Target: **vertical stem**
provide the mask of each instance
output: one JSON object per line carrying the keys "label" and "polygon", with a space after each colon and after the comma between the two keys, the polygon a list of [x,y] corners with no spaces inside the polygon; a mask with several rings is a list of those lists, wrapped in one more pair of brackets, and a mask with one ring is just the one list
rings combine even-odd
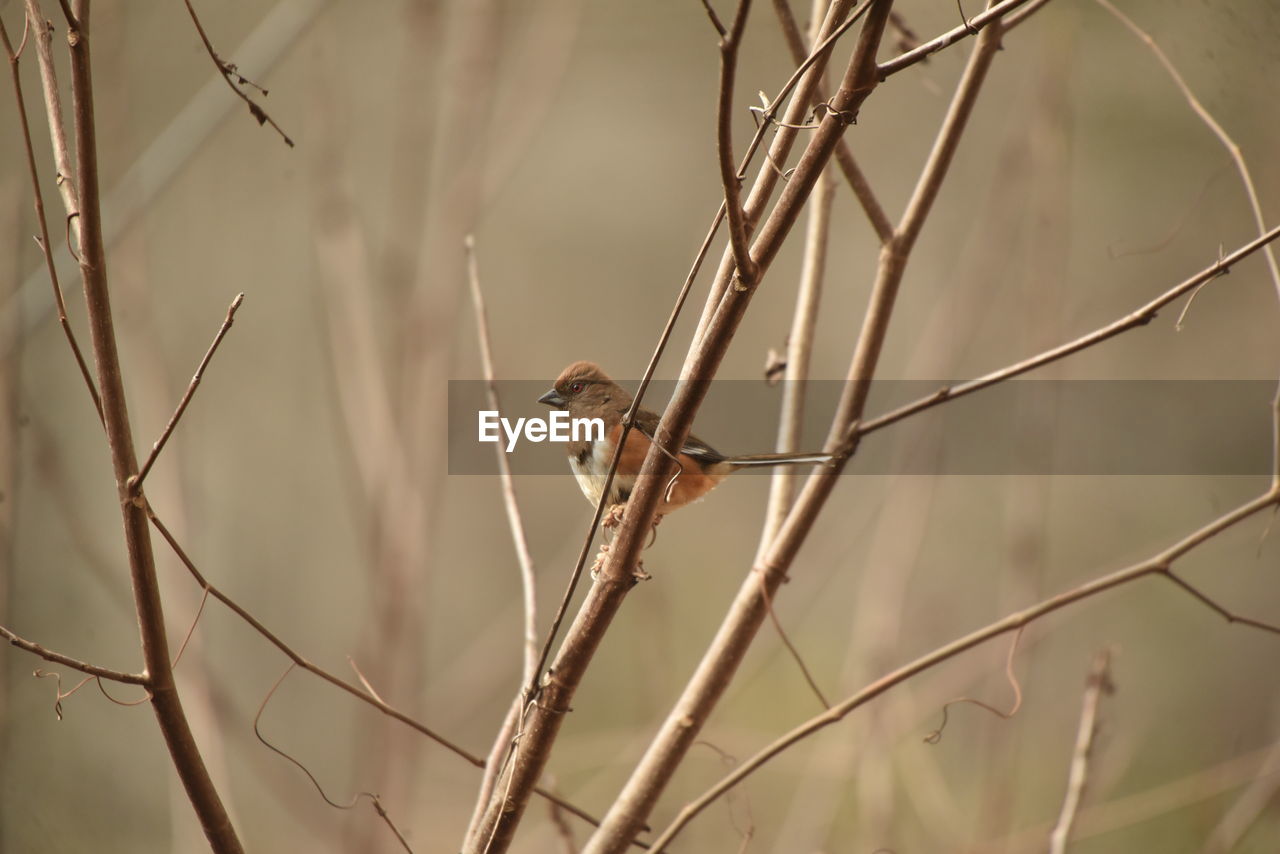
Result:
{"label": "vertical stem", "polygon": [[80,267],[106,430],[121,510],[151,704],[175,766],[213,850],[239,854],[243,849],[205,766],[185,716],[173,678],[146,511],[145,497],[132,486],[137,466],[111,312],[102,229],[90,56],[88,0],[79,0],[68,23],[79,200],[82,206],[80,221]]}
{"label": "vertical stem", "polygon": [[717,130],[718,158],[725,199],[730,241],[738,275],[744,281],[750,283],[756,279],[755,266],[750,257],[748,232],[741,200],[741,187],[734,159],[732,139],[732,112],[737,62],[751,0],[740,0],[730,31],[721,38],[721,73],[719,93]]}
{"label": "vertical stem", "polygon": [[[824,175],[815,186],[812,197],[801,276],[791,330],[787,340],[780,420],[776,450],[781,453],[798,451],[803,425],[803,414],[813,337],[823,285],[831,214],[835,193],[835,184],[830,175]],[[796,473],[779,468],[772,477],[770,496],[760,547],[762,553],[780,528],[789,510],[796,491]]]}
{"label": "vertical stem", "polygon": [[1049,854],[1066,854],[1073,824],[1087,784],[1089,762],[1096,732],[1098,710],[1102,694],[1112,691],[1109,673],[1110,651],[1105,649],[1097,654],[1085,690],[1075,746],[1070,767],[1067,791],[1058,821],[1050,836]]}

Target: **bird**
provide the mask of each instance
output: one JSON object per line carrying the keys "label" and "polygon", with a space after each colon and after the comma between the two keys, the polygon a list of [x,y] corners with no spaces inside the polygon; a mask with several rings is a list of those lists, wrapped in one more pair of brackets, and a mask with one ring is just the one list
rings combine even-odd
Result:
{"label": "bird", "polygon": [[[537,399],[539,403],[567,411],[572,419],[599,418],[603,423],[603,438],[571,441],[566,443],[569,466],[587,500],[594,505],[600,501],[617,443],[622,434],[623,417],[633,403],[633,396],[613,380],[597,365],[589,361],[575,361],[563,370],[550,390]],[[668,484],[657,510],[657,518],[701,499],[732,473],[746,468],[768,466],[831,463],[834,455],[827,453],[773,453],[733,456],[723,454],[691,433],[677,452],[669,453],[678,463],[677,474]],[[623,506],[630,497],[660,421],[660,415],[641,407],[636,411],[632,429],[628,434],[607,499],[610,508]],[[617,514],[611,512],[610,517],[616,521]]]}

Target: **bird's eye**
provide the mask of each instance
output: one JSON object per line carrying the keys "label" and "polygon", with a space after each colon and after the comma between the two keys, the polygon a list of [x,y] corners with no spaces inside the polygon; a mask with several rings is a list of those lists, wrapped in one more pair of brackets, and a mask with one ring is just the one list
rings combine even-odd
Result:
{"label": "bird's eye", "polygon": [[570,386],[570,391],[574,393],[578,393],[582,391],[584,387],[584,383],[580,381],[575,381]]}

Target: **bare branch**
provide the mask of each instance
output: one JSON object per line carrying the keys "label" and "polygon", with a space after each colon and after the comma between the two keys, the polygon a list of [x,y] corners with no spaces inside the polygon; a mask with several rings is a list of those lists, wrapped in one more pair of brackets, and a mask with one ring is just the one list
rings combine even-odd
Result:
{"label": "bare branch", "polygon": [[1057,824],[1050,836],[1050,854],[1066,854],[1072,827],[1085,789],[1096,728],[1097,714],[1101,696],[1114,690],[1109,674],[1110,650],[1103,650],[1097,654],[1087,681],[1074,752],[1071,761],[1067,791]]}
{"label": "bare branch", "polygon": [[0,625],[0,638],[7,640],[9,644],[38,656],[50,662],[63,665],[93,677],[98,677],[125,684],[147,685],[147,675],[137,674],[107,668],[92,664],[46,648],[38,643],[24,639],[5,627]]}
{"label": "bare branch", "polygon": [[1236,623],[1275,634],[1280,634],[1280,626],[1240,615],[1226,608],[1169,569],[1163,573],[1170,581],[1207,607],[1222,617],[1229,623]]}
{"label": "bare branch", "polygon": [[[80,209],[75,187],[76,182],[67,137],[60,92],[52,50],[53,24],[44,17],[37,0],[25,0],[27,24],[36,35],[37,55],[56,171],[56,181],[68,218],[68,224],[76,228],[75,221]],[[78,229],[74,239],[68,237],[68,246],[78,245]]]}
{"label": "bare branch", "polygon": [[206,588],[203,592],[195,615],[176,653],[173,658],[172,667],[176,668],[181,659],[193,636],[202,616],[209,597],[209,590]]}
{"label": "bare branch", "polygon": [[[827,173],[815,186],[811,203],[801,275],[791,329],[787,339],[778,435],[776,450],[780,453],[798,452],[802,433],[804,408],[814,334],[823,287],[832,208],[834,201],[834,182]],[[759,549],[763,551],[777,533],[789,510],[794,497],[796,483],[794,474],[780,470],[773,474],[765,524],[761,535]]]}
{"label": "bare branch", "polygon": [[[817,45],[798,66],[761,116],[762,120],[744,156],[738,175],[743,176],[768,130],[776,126],[777,132],[765,155],[766,159],[744,204],[745,226],[752,230],[763,215],[775,189],[800,127],[813,128],[800,123],[808,116],[833,45],[870,9],[872,0],[865,0],[852,10],[854,0],[833,0],[819,29],[820,39]],[[701,341],[730,284],[736,264],[731,248],[723,255],[710,293],[703,308],[694,338],[695,344]],[[776,121],[776,109],[783,103],[787,104],[782,121]],[[852,113],[839,117],[851,121]],[[828,102],[824,116],[832,111]]]}
{"label": "bare branch", "polygon": [[[842,138],[837,144],[833,155],[840,169],[876,233],[881,243],[887,242],[893,234],[893,226],[857,162],[847,141]],[[774,0],[774,5],[783,35],[794,60],[799,63],[806,58],[805,44],[788,0]],[[826,100],[823,84],[816,89],[817,99]]]}
{"label": "bare branch", "polygon": [[186,717],[174,679],[168,651],[164,617],[147,517],[143,507],[130,496],[127,484],[138,470],[111,310],[101,211],[90,51],[89,4],[82,0],[68,17],[77,172],[77,192],[80,203],[81,252],[79,262],[108,443],[119,498],[145,669],[152,708],[171,758],[209,843],[220,854],[239,854],[243,849],[226,809],[212,781]]}
{"label": "bare branch", "polygon": [[[1256,188],[1240,147],[1196,97],[1176,67],[1160,47],[1153,37],[1107,0],[1094,0],[1106,10],[1147,46],[1170,77],[1192,110],[1221,143],[1232,159],[1239,174],[1250,204],[1256,228],[1260,234],[1265,233],[1267,229]],[[1264,250],[1273,285],[1280,298],[1280,269],[1272,249],[1269,245]]]}
{"label": "bare branch", "polygon": [[[505,508],[519,564],[524,598],[524,657],[522,685],[536,685],[539,663],[536,611],[536,593],[534,567],[523,526],[507,455],[495,445]],[[477,324],[483,372],[486,380],[488,401],[492,409],[501,410],[497,389],[485,304],[479,278],[474,238],[469,234],[465,240],[469,281]],[[472,825],[478,822],[491,796],[505,759],[509,752],[506,745],[512,741],[524,704],[522,697],[517,694],[486,762]]]}
{"label": "bare branch", "polygon": [[713,26],[721,38],[725,37],[727,33],[726,29],[711,4],[709,0],[702,0],[702,4]]}
{"label": "bare branch", "polygon": [[[5,25],[0,19],[0,36],[9,62],[32,188],[35,211],[40,230],[39,244],[41,248],[52,287],[60,325],[68,342],[79,370],[89,392],[100,422],[105,422],[100,397],[89,368],[68,319],[66,307],[53,258],[46,217],[24,98],[22,91],[18,55],[12,47]],[[42,24],[33,24],[28,16],[27,27],[37,27],[37,46],[44,44],[47,37]],[[47,43],[41,50],[47,50]],[[60,119],[56,125],[61,127]],[[65,150],[65,139],[62,145]]]}
{"label": "bare branch", "polygon": [[[515,493],[513,480],[507,455],[496,447],[503,497],[513,541],[519,561],[524,598],[525,628],[523,680],[527,685],[537,677],[537,644],[536,595],[535,571]],[[479,337],[482,367],[486,381],[488,400],[493,410],[501,410],[498,394],[485,303],[480,284],[474,238],[469,234],[465,241],[468,265],[468,273]]]}
{"label": "bare branch", "polygon": [[730,240],[742,287],[752,287],[757,277],[756,265],[750,255],[747,228],[741,198],[741,179],[734,164],[732,133],[734,86],[738,54],[750,6],[750,0],[738,0],[737,11],[728,33],[723,33],[720,41],[721,69],[717,120],[718,161],[725,198]]}
{"label": "bare branch", "polygon": [[1066,357],[1127,331],[1150,323],[1162,308],[1206,282],[1228,273],[1231,267],[1280,237],[1280,225],[1248,243],[1121,318],[1080,337],[1009,366],[955,386],[945,386],[928,396],[861,423],[854,431],[858,437],[874,432],[921,411],[1007,380]]}
{"label": "bare branch", "polygon": [[265,111],[261,106],[242,90],[240,86],[248,85],[258,90],[264,96],[268,95],[268,90],[264,89],[241,75],[234,64],[224,61],[215,50],[204,29],[190,0],[184,0],[192,21],[207,52],[229,88],[246,104],[251,114],[259,125],[269,124],[289,147],[294,147],[295,143]]}
{"label": "bare branch", "polygon": [[703,809],[771,759],[798,742],[842,719],[854,710],[908,679],[991,639],[1019,629],[1048,614],[1112,589],[1151,575],[1165,575],[1174,561],[1215,536],[1263,510],[1280,503],[1280,490],[1272,490],[1223,515],[1151,558],[1091,581],[1015,613],[941,647],[890,673],[835,706],[829,711],[795,728],[752,756],[702,795],[682,808],[677,817],[652,843],[654,851],[659,851]]}
{"label": "bare branch", "polygon": [[136,476],[130,479],[128,486],[132,496],[138,495],[146,477],[185,411],[202,379],[203,374],[223,339],[233,324],[235,315],[244,298],[244,293],[240,293],[231,302],[224,320],[201,361],[175,411]]}
{"label": "bare branch", "polygon": [[814,694],[823,708],[830,708],[830,703],[816,682],[799,651],[794,645],[785,631],[773,607],[772,599],[764,582],[763,576],[759,574],[761,595],[764,601],[768,615],[776,631],[792,658],[796,663],[810,689]]}
{"label": "bare branch", "polygon": [[[1048,0],[1004,0],[990,6],[984,11],[944,34],[879,65],[879,71],[883,79],[926,59],[933,54],[968,37],[976,35],[988,25],[1030,2],[1038,9]],[[1024,15],[1016,18],[1016,22],[1026,19]]]}

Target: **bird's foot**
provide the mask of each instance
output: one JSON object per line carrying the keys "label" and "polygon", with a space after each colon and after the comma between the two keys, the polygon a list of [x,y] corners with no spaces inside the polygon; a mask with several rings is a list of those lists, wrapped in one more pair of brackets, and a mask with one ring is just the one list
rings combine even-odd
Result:
{"label": "bird's foot", "polygon": [[626,503],[617,503],[610,506],[603,516],[601,522],[601,527],[606,530],[616,528],[620,523],[626,508]]}
{"label": "bird's foot", "polygon": [[602,543],[599,548],[599,551],[590,568],[590,575],[593,581],[597,580],[607,558],[610,546],[606,543]]}
{"label": "bird's foot", "polygon": [[[609,544],[601,544],[599,551],[590,568],[590,574],[593,581],[598,581],[601,572],[607,559],[610,548]],[[632,572],[632,575],[635,582],[648,580],[653,577],[643,569],[643,561],[638,560]]]}

